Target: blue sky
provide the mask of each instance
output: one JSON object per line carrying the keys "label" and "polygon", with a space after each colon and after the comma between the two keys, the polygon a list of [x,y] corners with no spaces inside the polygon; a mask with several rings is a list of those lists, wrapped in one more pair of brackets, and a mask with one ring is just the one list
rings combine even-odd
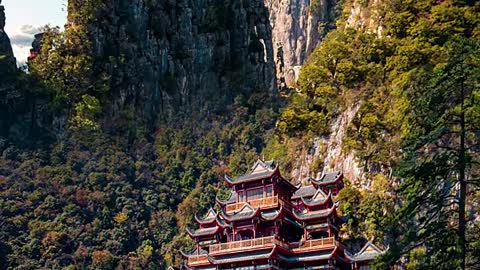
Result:
{"label": "blue sky", "polygon": [[39,27],[49,24],[52,26],[64,26],[66,19],[66,8],[67,0],[1,0],[2,4],[5,8],[6,18],[6,25],[5,30],[10,37],[16,58],[19,63],[25,62],[26,58],[28,55],[31,43],[33,39],[33,34],[37,33]]}

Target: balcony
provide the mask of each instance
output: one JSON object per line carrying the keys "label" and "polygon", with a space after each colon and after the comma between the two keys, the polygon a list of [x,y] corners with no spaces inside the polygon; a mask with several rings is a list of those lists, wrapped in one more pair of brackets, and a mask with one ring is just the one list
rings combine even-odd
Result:
{"label": "balcony", "polygon": [[225,243],[215,244],[210,246],[209,254],[212,255],[222,253],[228,253],[241,250],[248,249],[255,249],[272,247],[273,248],[275,244],[279,245],[283,244],[273,236],[269,236],[271,237],[267,237],[236,241]]}
{"label": "balcony", "polygon": [[289,246],[292,252],[297,253],[312,251],[326,249],[333,248],[337,245],[336,241],[333,237],[329,237],[327,238],[308,240],[303,243],[299,244],[292,244]]}
{"label": "balcony", "polygon": [[209,264],[208,255],[205,254],[203,255],[192,256],[188,257],[188,264],[189,266],[193,266],[205,264]]}
{"label": "balcony", "polygon": [[[269,196],[271,197],[267,197],[258,199],[249,200],[247,201],[252,207],[257,208],[261,208],[259,209],[274,207],[278,206],[279,201],[278,196]],[[237,211],[241,209],[245,203],[246,202],[240,202],[236,203],[230,204],[226,206],[226,212],[229,213]]]}

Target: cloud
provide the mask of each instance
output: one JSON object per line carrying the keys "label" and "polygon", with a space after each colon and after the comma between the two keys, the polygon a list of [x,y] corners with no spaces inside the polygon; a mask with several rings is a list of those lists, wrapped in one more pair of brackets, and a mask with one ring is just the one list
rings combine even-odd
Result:
{"label": "cloud", "polygon": [[25,64],[29,55],[29,52],[30,46],[24,46],[12,45],[12,47],[17,63],[18,66]]}
{"label": "cloud", "polygon": [[34,39],[34,35],[41,32],[41,27],[36,26],[27,24],[19,27],[10,37],[12,48],[15,56],[17,60],[17,65],[21,65],[25,63],[29,54],[30,49],[32,43]]}
{"label": "cloud", "polygon": [[25,25],[20,26],[20,33],[22,33],[30,35],[34,35],[40,32],[41,32],[41,28],[39,27],[27,24]]}
{"label": "cloud", "polygon": [[16,34],[16,35],[11,36],[10,39],[12,46],[14,45],[21,46],[30,46],[34,38],[33,35]]}
{"label": "cloud", "polygon": [[34,35],[41,32],[41,28],[33,25],[26,24],[19,27],[17,31],[10,38],[12,45],[25,46],[30,46],[34,38]]}

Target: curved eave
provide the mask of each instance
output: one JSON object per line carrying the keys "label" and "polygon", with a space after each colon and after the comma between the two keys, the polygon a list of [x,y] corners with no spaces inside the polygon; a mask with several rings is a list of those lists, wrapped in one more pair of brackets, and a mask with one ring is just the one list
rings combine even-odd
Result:
{"label": "curved eave", "polygon": [[[227,199],[223,200],[219,198],[218,199],[218,195],[216,196],[215,197],[216,202],[222,206],[226,205],[230,203],[235,202],[235,198],[232,199],[232,195],[233,197],[234,195],[233,191],[230,191],[229,197]],[[226,174],[225,177],[228,177]]]}
{"label": "curved eave", "polygon": [[199,255],[186,253],[182,250],[180,250],[181,255],[185,258],[188,258],[193,256],[197,256]]}
{"label": "curved eave", "polygon": [[271,173],[267,175],[263,175],[256,177],[249,178],[240,180],[234,180],[236,179],[229,177],[226,173],[224,176],[225,181],[231,186],[243,183],[260,180],[263,179],[272,177],[275,173],[279,172],[278,166],[276,166],[272,171]]}
{"label": "curved eave", "polygon": [[366,257],[366,256],[362,258],[363,257],[357,257],[356,255],[352,255],[348,253],[345,253],[345,258],[350,262],[366,262],[375,260],[377,257],[381,255],[382,254],[378,254],[377,256]]}
{"label": "curved eave", "polygon": [[342,182],[343,177],[343,173],[340,173],[335,180],[326,182],[322,181],[321,180],[321,179],[318,180],[310,177],[310,181],[313,185],[318,187],[319,186],[324,186],[337,183]]}
{"label": "curved eave", "polygon": [[[235,217],[235,215],[229,215],[222,211],[221,214],[224,219],[228,222],[237,221],[248,219],[250,219],[256,216],[257,216],[260,211],[260,210],[258,207],[257,209],[253,211],[248,215],[243,216],[239,217]],[[241,211],[242,210],[238,211],[241,212]],[[245,206],[242,208],[243,209]]]}
{"label": "curved eave", "polygon": [[279,210],[278,211],[277,215],[274,216],[269,218],[266,218],[262,216],[263,219],[267,221],[272,221],[276,220],[281,217],[283,216],[283,205],[281,205]]}
{"label": "curved eave", "polygon": [[319,206],[324,204],[331,200],[333,201],[332,198],[331,192],[329,192],[327,198],[324,199],[320,201],[312,202],[308,202],[312,200],[310,199],[306,199],[303,197],[301,197],[301,200],[303,204],[310,207]]}
{"label": "curved eave", "polygon": [[294,185],[288,180],[286,179],[279,173],[280,177],[283,181],[290,189],[292,191],[292,195],[294,193],[298,190],[298,187]]}
{"label": "curved eave", "polygon": [[217,265],[225,264],[230,263],[242,262],[247,260],[249,261],[263,259],[267,259],[272,257],[276,250],[276,247],[273,247],[271,251],[271,252],[264,254],[248,256],[240,257],[234,257],[226,259],[215,259],[209,256],[208,255],[208,259],[212,264]]}
{"label": "curved eave", "polygon": [[218,225],[215,230],[207,231],[203,233],[198,233],[195,231],[192,232],[188,227],[186,229],[188,235],[193,238],[197,237],[206,236],[210,236],[214,235],[218,232],[219,228]]}
{"label": "curved eave", "polygon": [[221,218],[217,216],[216,220],[216,224],[221,228],[231,227],[231,225],[226,223],[226,222],[219,219]]}
{"label": "curved eave", "polygon": [[181,255],[185,258],[187,258],[192,255],[188,254],[187,254],[182,251],[184,250],[180,250]]}
{"label": "curved eave", "polygon": [[321,212],[323,213],[305,214],[298,214],[295,210],[293,211],[292,212],[296,219],[303,221],[317,218],[321,218],[330,216],[335,210],[335,206],[333,206],[329,211]]}
{"label": "curved eave", "polygon": [[195,213],[194,217],[197,223],[202,224],[210,224],[216,221],[216,219],[218,215],[219,214],[214,215],[216,216],[211,218],[205,219],[203,219],[199,218]]}
{"label": "curved eave", "polygon": [[354,262],[355,260],[355,256],[350,254],[348,251],[345,251],[344,254],[346,259],[350,262]]}
{"label": "curved eave", "polygon": [[335,247],[332,251],[331,253],[323,255],[318,256],[310,256],[302,257],[298,256],[288,257],[281,255],[279,255],[279,258],[289,263],[307,262],[321,260],[327,260],[331,259],[335,255],[337,251],[337,247]]}
{"label": "curved eave", "polygon": [[222,206],[224,206],[228,203],[228,199],[226,200],[222,200],[217,197],[219,196],[216,196],[215,199],[218,204]]}

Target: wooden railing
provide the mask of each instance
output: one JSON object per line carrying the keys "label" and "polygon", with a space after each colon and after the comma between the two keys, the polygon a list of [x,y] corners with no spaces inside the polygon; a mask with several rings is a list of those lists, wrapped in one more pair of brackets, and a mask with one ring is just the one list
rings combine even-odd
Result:
{"label": "wooden railing", "polygon": [[245,249],[268,247],[273,247],[273,245],[277,245],[290,250],[294,252],[302,252],[327,248],[332,248],[337,245],[336,241],[333,237],[318,239],[308,240],[302,243],[300,242],[295,243],[287,244],[278,239],[273,236],[260,238],[252,239],[210,245],[209,254],[214,255],[214,254],[232,252]]}
{"label": "wooden railing", "polygon": [[207,263],[209,262],[208,257],[208,255],[199,255],[195,256],[192,256],[188,257],[188,265],[191,266],[200,264]]}
{"label": "wooden railing", "polygon": [[[279,201],[278,196],[272,196],[263,198],[258,199],[248,200],[247,201],[252,207],[257,208],[261,208],[272,207],[277,206]],[[226,212],[228,213],[240,210],[243,206],[244,206],[245,202],[240,202],[236,203],[230,204],[226,206]]]}
{"label": "wooden railing", "polygon": [[311,250],[334,247],[336,244],[334,237],[328,237],[330,238],[315,239],[311,240],[307,240],[306,242],[298,244],[290,245],[290,249],[294,252],[302,252],[310,250]]}
{"label": "wooden railing", "polygon": [[276,244],[278,240],[273,236],[269,236],[271,237],[267,237],[236,241],[225,243],[215,244],[210,246],[209,254],[213,254],[223,252],[228,252],[240,250],[250,248],[259,248],[263,247],[272,246]]}

